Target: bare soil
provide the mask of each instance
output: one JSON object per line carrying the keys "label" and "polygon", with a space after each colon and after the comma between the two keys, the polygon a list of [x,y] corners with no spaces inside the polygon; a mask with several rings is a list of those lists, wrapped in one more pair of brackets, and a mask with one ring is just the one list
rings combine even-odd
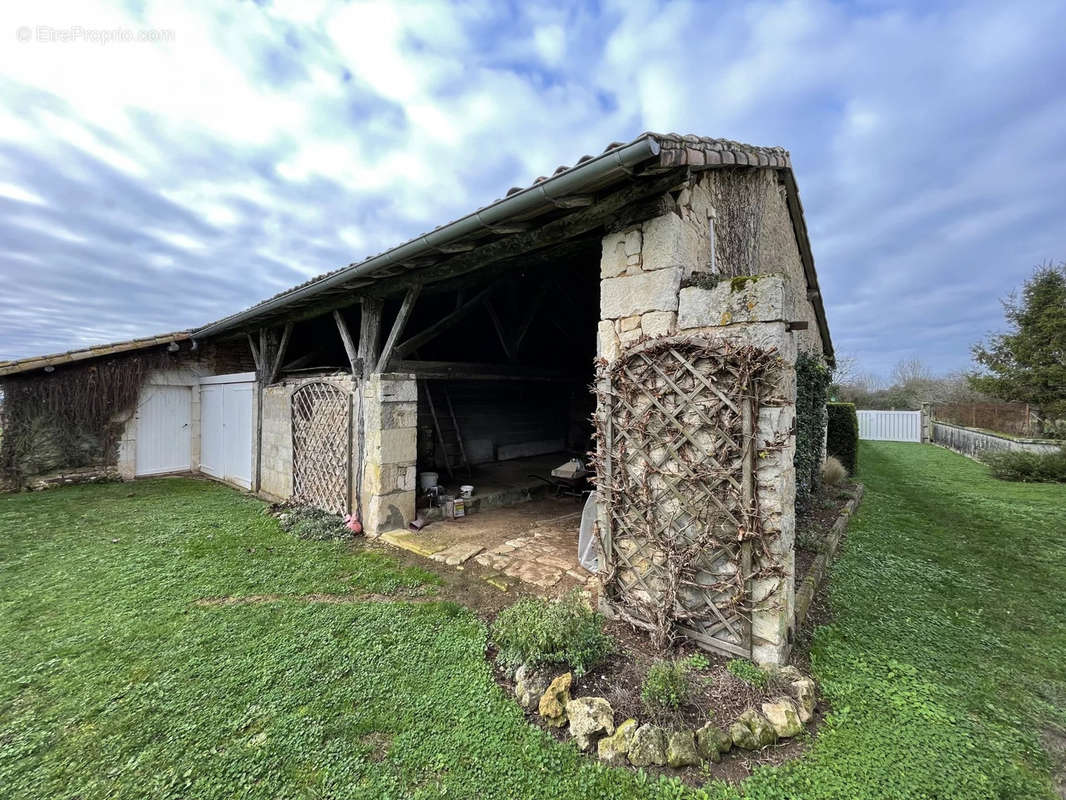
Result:
{"label": "bare soil", "polygon": [[837,486],[819,486],[804,509],[797,509],[795,561],[796,567],[796,586],[802,582],[822,547],[834,523],[855,491],[855,484],[850,482]]}

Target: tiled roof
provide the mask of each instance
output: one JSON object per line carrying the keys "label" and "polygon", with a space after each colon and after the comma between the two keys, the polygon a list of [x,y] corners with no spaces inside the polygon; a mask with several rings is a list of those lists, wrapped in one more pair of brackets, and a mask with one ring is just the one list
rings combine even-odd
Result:
{"label": "tiled roof", "polygon": [[[612,142],[604,149],[603,155],[646,138],[653,138],[660,146],[659,164],[663,167],[736,165],[792,169],[788,151],[779,147],[762,147],[729,140],[672,133],[664,134],[645,132],[631,142]],[[367,256],[362,260],[321,274],[272,296],[250,307],[250,311],[351,268],[380,257],[389,251]],[[585,154],[571,166],[560,165],[548,176],[540,175],[528,186],[515,186],[510,188],[503,197],[477,209],[475,213],[483,211],[504,200],[593,160],[594,156]],[[441,231],[456,221],[434,227],[433,231]]]}
{"label": "tiled roof", "polygon": [[193,331],[181,331],[152,337],[146,337],[109,344],[94,346],[51,355],[39,356],[16,360],[0,361],[0,377],[17,373],[38,369],[57,366],[74,362],[163,345],[190,339]]}
{"label": "tiled roof", "polygon": [[[517,215],[524,221],[531,221],[547,213],[558,213],[563,204],[547,190],[551,186],[569,182],[571,191],[597,192],[637,173],[652,174],[682,167],[701,169],[729,166],[745,166],[781,170],[784,177],[793,224],[827,355],[832,356],[832,348],[800,202],[788,151],[778,147],[761,147],[725,139],[670,133],[664,134],[648,132],[627,143],[613,142],[598,156],[584,155],[571,166],[559,166],[548,176],[538,176],[528,187],[511,187],[504,196],[455,221],[439,226],[396,247],[315,277],[237,313],[193,331],[70,352],[58,355],[0,363],[0,375],[174,341],[194,335],[212,335],[281,312],[291,304],[356,279],[359,285],[404,272],[392,262],[400,258],[411,259],[410,251],[421,249],[446,259],[451,244],[464,236],[462,229],[477,220],[483,232],[493,232],[492,225],[482,222],[482,217],[498,217],[519,195],[532,199],[534,204],[543,198],[543,210],[527,208]],[[612,164],[619,159],[618,175],[608,178],[592,178],[592,162]],[[619,154],[639,151],[639,163],[621,164]]]}

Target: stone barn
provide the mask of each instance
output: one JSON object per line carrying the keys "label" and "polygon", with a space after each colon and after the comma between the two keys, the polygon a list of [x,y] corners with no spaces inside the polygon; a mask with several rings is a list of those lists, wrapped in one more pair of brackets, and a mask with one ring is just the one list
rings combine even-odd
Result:
{"label": "stone barn", "polygon": [[[336,270],[169,342],[197,363],[183,378],[190,394],[173,393],[169,434],[132,419],[117,436],[117,450],[102,455],[126,476],[146,473],[130,465],[131,431],[138,430],[161,452],[142,456],[166,464],[167,435],[174,436],[177,469],[206,472],[276,501],[296,501],[359,517],[368,536],[395,536],[440,514],[420,485],[420,475],[435,473],[451,494],[462,484],[476,484],[469,523],[547,488],[552,469],[574,457],[586,459],[594,478],[595,537],[604,606],[663,640],[685,634],[711,651],[779,662],[787,656],[793,625],[796,357],[803,350],[833,361],[832,347],[789,153],[720,139],[648,133],[509,191],[504,198],[385,252]],[[0,364],[8,396],[13,381],[45,380],[40,359]],[[153,361],[144,365],[145,394],[176,366]],[[233,480],[226,459],[246,465],[246,480]],[[576,564],[578,521],[565,531]],[[196,360],[193,349],[228,357]]]}

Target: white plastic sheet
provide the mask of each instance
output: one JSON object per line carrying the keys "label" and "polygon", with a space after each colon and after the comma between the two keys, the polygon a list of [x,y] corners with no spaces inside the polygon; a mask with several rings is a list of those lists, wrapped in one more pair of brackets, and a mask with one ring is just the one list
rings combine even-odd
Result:
{"label": "white plastic sheet", "polygon": [[582,512],[579,533],[578,549],[579,562],[583,568],[595,573],[598,569],[598,547],[595,535],[595,525],[597,514],[596,494],[594,492],[589,494]]}

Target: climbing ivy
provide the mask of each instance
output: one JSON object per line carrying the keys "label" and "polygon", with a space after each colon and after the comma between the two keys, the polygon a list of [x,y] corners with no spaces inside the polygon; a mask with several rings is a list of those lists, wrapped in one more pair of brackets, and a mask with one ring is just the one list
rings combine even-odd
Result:
{"label": "climbing ivy", "polygon": [[801,507],[807,503],[817,481],[827,420],[826,413],[826,403],[832,372],[819,355],[805,352],[798,356],[796,364],[797,391],[796,412],[796,449],[794,459],[796,475],[796,503]]}

